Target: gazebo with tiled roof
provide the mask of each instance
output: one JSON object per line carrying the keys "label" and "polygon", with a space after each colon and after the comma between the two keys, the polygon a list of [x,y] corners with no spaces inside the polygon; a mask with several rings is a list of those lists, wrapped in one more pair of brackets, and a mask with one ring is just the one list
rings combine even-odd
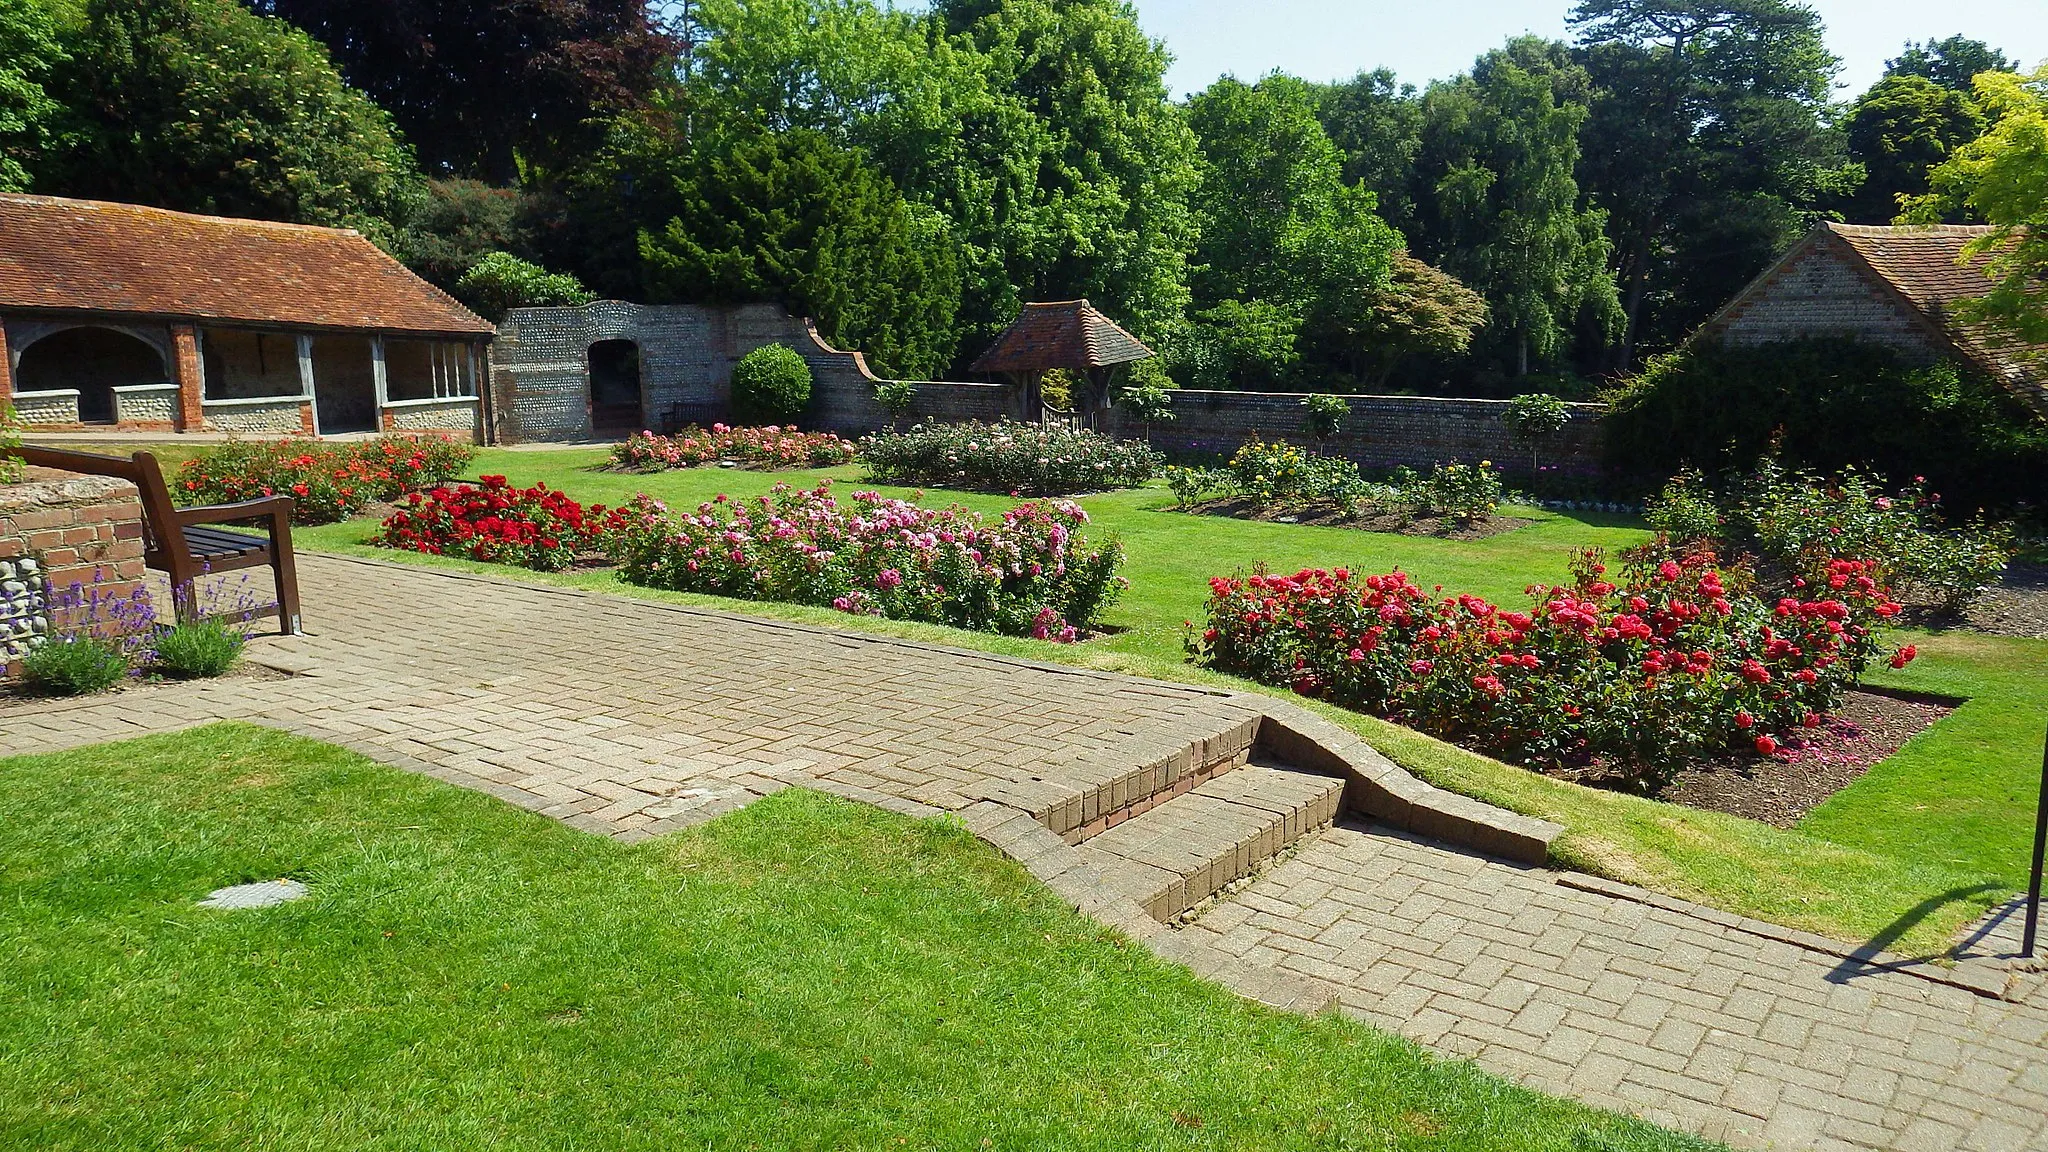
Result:
{"label": "gazebo with tiled roof", "polygon": [[1019,317],[972,366],[973,371],[1006,378],[1014,388],[1013,414],[1024,419],[1039,419],[1045,411],[1039,388],[1046,373],[1058,369],[1074,372],[1087,382],[1086,396],[1076,396],[1076,415],[1085,423],[1092,423],[1096,414],[1108,406],[1109,386],[1116,367],[1153,357],[1155,353],[1084,299],[1068,301],[1027,303]]}

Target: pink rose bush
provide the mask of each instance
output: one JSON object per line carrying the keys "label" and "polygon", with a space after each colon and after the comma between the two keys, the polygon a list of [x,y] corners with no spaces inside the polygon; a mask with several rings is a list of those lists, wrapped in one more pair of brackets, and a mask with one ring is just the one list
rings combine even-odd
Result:
{"label": "pink rose bush", "polygon": [[1900,610],[1864,561],[1831,563],[1821,584],[1771,602],[1754,594],[1747,571],[1721,568],[1708,550],[1672,555],[1646,549],[1631,555],[1618,583],[1591,550],[1576,556],[1570,586],[1531,586],[1528,610],[1506,610],[1471,594],[1442,597],[1426,593],[1402,572],[1362,576],[1343,569],[1213,579],[1207,628],[1189,639],[1199,663],[1399,722],[1505,760],[1543,770],[1585,771],[1650,784],[1661,782],[1690,759],[1736,747],[1771,756],[1779,749],[1776,733],[1816,725],[1878,658],[1900,668],[1917,654],[1909,647],[1887,652],[1875,628]]}
{"label": "pink rose bush", "polygon": [[762,470],[833,466],[850,462],[855,456],[855,444],[830,433],[803,433],[794,426],[733,427],[720,423],[707,430],[689,427],[671,438],[644,431],[615,446],[607,467],[616,471],[653,471],[694,467],[727,461]]}
{"label": "pink rose bush", "polygon": [[1129,584],[1116,573],[1125,556],[1115,541],[1094,547],[1079,532],[1089,518],[1079,506],[1062,500],[1020,504],[993,521],[956,505],[937,510],[863,491],[842,503],[827,482],[809,490],[779,484],[770,494],[745,501],[720,496],[683,515],[644,495],[624,509],[611,548],[623,579],[649,587],[831,607],[841,611],[1065,642],[1076,640]]}

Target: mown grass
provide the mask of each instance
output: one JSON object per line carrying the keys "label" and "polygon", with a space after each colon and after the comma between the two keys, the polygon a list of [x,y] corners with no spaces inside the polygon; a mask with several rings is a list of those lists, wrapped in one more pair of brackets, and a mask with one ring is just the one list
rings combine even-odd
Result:
{"label": "mown grass", "polygon": [[[1323,709],[1432,782],[1565,825],[1556,853],[1561,862],[1742,913],[1858,942],[1874,939],[1923,955],[1942,952],[1957,929],[2023,883],[2048,699],[2048,642],[1953,634],[1908,634],[1923,656],[1905,672],[1877,676],[1879,684],[1969,697],[1971,702],[1790,830],[1551,780],[1366,717]],[[368,523],[335,525],[303,532],[305,547],[529,578],[663,600],[699,604],[1161,678],[1267,690],[1186,665],[1182,651],[1183,622],[1200,620],[1209,577],[1265,564],[1276,570],[1345,565],[1370,572],[1404,568],[1421,582],[1516,603],[1529,583],[1563,579],[1570,551],[1586,545],[1616,550],[1647,538],[1640,525],[1626,518],[1510,508],[1530,526],[1479,541],[1454,541],[1193,516],[1177,512],[1163,488],[1087,496],[1095,531],[1124,540],[1133,588],[1107,618],[1120,632],[1072,647],[861,618],[821,610],[638,590],[603,572],[543,575],[364,547]],[[643,475],[596,472],[603,450],[485,451],[475,471],[508,474],[516,483],[546,482],[588,502],[619,503],[642,490],[690,506],[718,493],[757,495],[779,482],[808,485],[826,477],[858,488],[858,467],[772,475],[711,468]],[[992,511],[1012,503],[1004,497],[947,492],[927,495]]]}
{"label": "mown grass", "polygon": [[[331,747],[248,725],[214,727],[48,756],[0,759],[0,942],[0,1146],[15,1148],[594,1149],[770,1148],[1676,1150],[1707,1144],[1526,1091],[1334,1015],[1305,1020],[1249,1004],[1071,912],[1021,870],[948,822],[915,822],[813,793],[788,792],[701,828],[626,847]],[[309,899],[269,910],[223,914],[192,904],[215,886],[286,875],[310,885]]]}

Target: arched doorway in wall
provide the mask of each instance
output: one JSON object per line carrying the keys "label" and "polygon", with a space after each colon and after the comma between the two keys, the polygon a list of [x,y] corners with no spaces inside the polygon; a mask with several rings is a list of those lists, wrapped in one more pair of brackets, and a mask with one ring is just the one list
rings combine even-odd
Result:
{"label": "arched doorway in wall", "polygon": [[600,435],[628,435],[646,428],[639,347],[629,340],[606,340],[593,343],[588,350],[587,370],[590,392],[590,411],[593,430]]}
{"label": "arched doorway in wall", "polygon": [[114,388],[133,385],[162,383],[172,379],[160,350],[132,335],[110,328],[88,326],[64,329],[41,338],[22,350],[15,372],[14,390],[24,392],[77,389],[80,421],[91,423],[113,423],[116,418]]}

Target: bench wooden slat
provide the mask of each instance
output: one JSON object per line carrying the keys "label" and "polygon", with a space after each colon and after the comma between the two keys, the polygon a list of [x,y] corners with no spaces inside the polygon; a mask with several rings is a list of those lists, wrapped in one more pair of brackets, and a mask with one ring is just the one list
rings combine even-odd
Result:
{"label": "bench wooden slat", "polygon": [[199,526],[188,526],[183,529],[183,535],[189,550],[196,559],[207,560],[248,555],[269,551],[268,540],[241,533]]}

